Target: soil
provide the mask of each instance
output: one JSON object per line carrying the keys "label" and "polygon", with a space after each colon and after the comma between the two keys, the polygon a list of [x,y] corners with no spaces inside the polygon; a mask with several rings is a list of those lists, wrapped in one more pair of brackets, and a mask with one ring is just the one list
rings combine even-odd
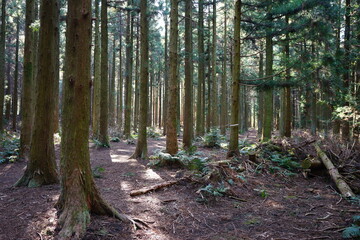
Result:
{"label": "soil", "polygon": [[[186,181],[154,192],[130,198],[130,191],[175,179],[180,173],[179,169],[147,167],[148,161],[129,159],[136,145],[128,145],[125,140],[117,143],[111,143],[111,149],[97,149],[91,146],[91,160],[92,168],[97,170],[99,177],[95,181],[103,196],[110,204],[120,211],[130,216],[145,221],[151,228],[134,231],[132,227],[110,217],[92,216],[91,222],[84,239],[89,240],[102,239],[106,240],[115,239],[182,240],[205,239],[213,240],[268,239],[341,239],[342,230],[351,225],[353,215],[360,215],[360,206],[342,199],[335,189],[329,177],[325,174],[306,179],[300,174],[290,177],[247,170],[245,181],[237,183],[231,188],[240,198],[218,197],[209,198],[207,202],[199,202],[200,195],[195,191],[204,186],[198,183]],[[14,240],[37,239],[42,240],[53,239],[56,232],[57,216],[54,206],[60,193],[60,185],[54,185],[37,188],[12,188],[13,184],[20,178],[26,166],[25,162],[0,164],[0,240]],[[216,159],[225,159],[226,151],[219,149],[197,149]],[[149,153],[165,146],[165,138],[148,140]]]}

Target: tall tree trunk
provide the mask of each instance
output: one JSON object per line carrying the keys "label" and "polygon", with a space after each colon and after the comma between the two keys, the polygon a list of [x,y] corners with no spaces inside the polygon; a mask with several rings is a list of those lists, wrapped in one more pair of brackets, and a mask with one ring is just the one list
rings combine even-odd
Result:
{"label": "tall tree trunk", "polygon": [[231,157],[239,154],[239,150],[238,145],[239,141],[238,137],[239,131],[239,102],[240,80],[240,57],[241,59],[240,53],[241,45],[240,34],[241,12],[241,0],[237,0],[235,3],[234,29],[234,48],[232,78],[232,86],[231,115],[230,130],[230,134],[229,149],[227,155]]}
{"label": "tall tree trunk", "polygon": [[13,80],[11,76],[11,64],[9,61],[6,65],[6,76],[7,82],[6,80],[5,103],[5,119],[8,123],[10,122],[11,114],[11,98],[10,98],[12,90],[12,80]]}
{"label": "tall tree trunk", "polygon": [[116,47],[115,43],[116,43],[115,39],[115,35],[113,39],[112,65],[110,82],[110,86],[109,91],[110,91],[109,98],[109,125],[112,127],[116,126],[115,125],[115,104],[116,92],[115,88],[116,70]]}
{"label": "tall tree trunk", "polygon": [[221,134],[224,135],[226,134],[226,126],[227,106],[227,6],[225,1],[224,12],[225,12],[224,19],[224,35],[223,42],[224,40],[223,59],[222,73],[221,90],[221,99],[220,118],[220,126]]}
{"label": "tall tree trunk", "polygon": [[133,153],[132,158],[147,158],[147,133],[146,128],[147,124],[148,92],[149,65],[149,50],[148,33],[149,29],[148,24],[147,1],[148,0],[140,1],[140,15],[141,13],[140,24],[141,43],[140,48],[141,53],[140,60],[140,81],[139,92],[140,96],[139,127],[139,132],[137,144],[134,154]]}
{"label": "tall tree trunk", "polygon": [[177,113],[178,101],[177,103],[178,93],[177,73],[178,49],[178,0],[171,0],[170,25],[170,40],[169,49],[170,53],[169,62],[169,86],[168,105],[167,124],[166,147],[166,151],[171,154],[176,154],[178,150],[177,135],[176,127],[177,123]]}
{"label": "tall tree trunk", "polygon": [[88,146],[90,115],[90,98],[91,78],[90,74],[91,40],[91,0],[68,0],[68,9],[66,39],[66,52],[64,82],[63,127],[62,143],[61,148],[61,184],[62,182],[61,194],[57,204],[60,214],[58,223],[61,230],[57,236],[59,240],[68,240],[81,239],[86,232],[86,228],[90,222],[90,213],[112,216],[127,222],[134,222],[126,216],[120,214],[105,202],[101,197],[99,192],[96,187],[92,176]]}
{"label": "tall tree trunk", "polygon": [[108,134],[108,109],[109,111],[108,104],[109,100],[108,99],[108,33],[107,0],[101,0],[101,72],[100,107],[100,117],[99,122],[100,120],[99,136],[99,140],[104,147],[110,147],[109,143]]}
{"label": "tall tree trunk", "polygon": [[[168,95],[169,89],[168,85],[169,79],[169,74],[168,51],[168,18],[166,13],[164,17],[165,27],[165,42],[164,49],[165,47],[164,54],[164,89],[163,108],[164,109],[163,114],[164,123],[163,130],[163,135],[166,135],[167,123],[168,102]],[[165,3],[167,9],[167,0]]]}
{"label": "tall tree trunk", "polygon": [[210,100],[212,101],[211,116],[211,126],[216,128],[219,124],[218,102],[218,91],[217,70],[216,62],[217,58],[217,54],[216,52],[217,46],[217,41],[216,20],[217,16],[216,11],[216,0],[213,0],[213,8],[212,29],[212,39],[211,70],[211,77],[212,81],[211,94]]}
{"label": "tall tree trunk", "polygon": [[134,112],[134,121],[133,128],[134,132],[137,132],[138,127],[139,115],[139,90],[139,62],[140,58],[139,53],[140,43],[139,38],[140,40],[140,33],[139,24],[136,24],[136,33],[137,31],[136,38],[136,51],[135,70],[135,94],[134,99],[135,97]]}
{"label": "tall tree trunk", "polygon": [[[128,11],[127,15],[126,44],[126,71],[125,78],[126,76],[125,83],[125,104],[124,127],[124,137],[126,138],[130,138],[131,134],[131,120],[132,104],[131,106],[132,100],[132,82],[133,60],[133,15],[131,11]],[[128,0],[128,5],[132,5],[132,0]]]}
{"label": "tall tree trunk", "polygon": [[[264,90],[264,105],[263,116],[262,141],[266,141],[270,139],[271,139],[273,124],[273,88],[270,83]],[[273,42],[272,37],[269,32],[266,37],[266,59],[265,74],[267,78],[267,81],[271,82],[272,80],[273,68],[272,69],[273,61]],[[272,16],[270,15],[268,20],[272,22]]]}
{"label": "tall tree trunk", "polygon": [[19,64],[19,35],[20,25],[20,21],[19,17],[17,17],[16,22],[16,41],[15,60],[14,80],[13,96],[12,99],[13,100],[12,105],[12,130],[15,131],[16,131],[17,120],[18,104],[18,86]]}
{"label": "tall tree trunk", "polygon": [[21,106],[22,118],[21,130],[20,139],[20,157],[27,157],[30,149],[31,136],[32,124],[33,123],[32,118],[34,110],[33,106],[34,96],[34,92],[32,91],[34,83],[33,78],[34,64],[33,60],[34,60],[35,51],[34,46],[34,35],[33,31],[30,27],[35,19],[35,0],[27,0],[26,3],[26,9],[25,32],[24,59],[23,68],[22,96],[22,102]]}
{"label": "tall tree trunk", "polygon": [[18,186],[24,186],[35,187],[58,182],[56,169],[54,143],[53,138],[53,127],[54,93],[55,76],[56,68],[53,48],[56,43],[56,27],[54,15],[58,7],[58,0],[41,0],[40,18],[39,51],[37,80],[36,103],[34,123],[34,129],[32,133],[32,138],[30,154],[30,160],[23,176],[15,185]]}
{"label": "tall tree trunk", "polygon": [[117,113],[117,126],[118,132],[121,132],[122,123],[123,115],[123,71],[122,66],[123,68],[122,49],[122,35],[123,37],[122,30],[122,16],[120,12],[119,21],[119,29],[120,27],[119,34],[119,69],[118,88],[118,95]]}
{"label": "tall tree trunk", "polygon": [[193,53],[192,40],[192,0],[185,0],[185,10],[186,8],[185,15],[185,94],[184,115],[185,116],[184,121],[183,145],[184,149],[190,148],[192,144],[193,130],[193,121],[192,96],[193,92],[192,89],[193,73],[193,69],[192,64],[193,66],[192,57]]}
{"label": "tall tree trunk", "polygon": [[59,130],[59,113],[60,101],[59,97],[60,71],[60,18],[60,6],[58,3],[57,7],[58,8],[54,10],[54,25],[55,33],[54,31],[55,36],[54,53],[53,58],[54,56],[55,71],[54,75],[55,74],[54,95],[54,101],[53,120],[54,127],[53,128],[54,133],[58,132]]}
{"label": "tall tree trunk", "polygon": [[[262,88],[258,88],[258,129],[258,136],[261,136],[262,132],[263,120],[264,102],[264,91]],[[260,44],[259,63],[259,78],[263,78],[264,74],[264,62],[263,47],[263,43],[261,40]]]}
{"label": "tall tree trunk", "polygon": [[[292,114],[291,107],[291,90],[289,84],[290,78],[290,68],[287,66],[285,79],[287,83],[286,82],[286,86],[281,89],[281,94],[280,121],[280,136],[284,137],[291,137],[291,118]],[[287,32],[286,36],[284,49],[286,62],[289,62],[290,58],[289,32],[288,34]],[[285,15],[285,19],[287,26],[289,23],[289,17]]]}
{"label": "tall tree trunk", "polygon": [[[350,24],[351,4],[351,0],[346,0],[345,3],[345,16],[344,49],[344,73],[343,78],[344,86],[343,84],[344,89],[343,96],[344,96],[345,106],[349,106],[350,104],[346,97],[346,95],[350,95],[350,77],[351,79],[350,71],[351,71],[350,67],[351,63],[350,58]],[[348,119],[343,119],[342,121],[341,134],[342,139],[346,141],[349,140],[350,136],[350,120]]]}
{"label": "tall tree trunk", "polygon": [[203,92],[203,87],[205,83],[205,65],[204,42],[204,0],[199,0],[198,25],[198,81],[197,91],[196,120],[196,136],[200,136],[204,135],[203,108],[204,103]]}
{"label": "tall tree trunk", "polygon": [[1,11],[1,17],[0,38],[0,132],[2,132],[4,128],[3,123],[4,119],[3,115],[4,103],[4,96],[5,76],[5,46],[6,26],[6,0],[2,0]]}
{"label": "tall tree trunk", "polygon": [[101,82],[101,47],[100,45],[101,39],[99,28],[100,17],[99,10],[99,4],[100,0],[95,0],[95,26],[94,33],[95,31],[94,40],[94,73],[93,88],[92,100],[93,98],[92,107],[92,131],[94,139],[99,137],[99,129],[100,123],[99,125],[100,116]]}
{"label": "tall tree trunk", "polygon": [[[310,95],[311,96],[310,103],[310,119],[311,117],[310,126],[311,134],[314,135],[316,135],[317,129],[317,119],[318,121],[317,114],[317,103],[316,105],[317,99],[316,89],[317,79],[317,70],[315,70],[312,74],[312,89]],[[316,60],[316,58],[315,45],[313,41],[312,46],[312,56],[314,59],[315,62]]]}

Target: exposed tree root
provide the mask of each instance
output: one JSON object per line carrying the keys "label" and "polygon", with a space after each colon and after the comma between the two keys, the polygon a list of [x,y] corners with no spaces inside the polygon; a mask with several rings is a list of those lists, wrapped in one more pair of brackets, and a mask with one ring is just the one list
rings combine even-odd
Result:
{"label": "exposed tree root", "polygon": [[58,180],[56,176],[49,176],[47,177],[40,172],[40,170],[30,173],[30,171],[25,170],[24,174],[14,185],[14,187],[39,187],[43,185],[46,185],[58,183]]}

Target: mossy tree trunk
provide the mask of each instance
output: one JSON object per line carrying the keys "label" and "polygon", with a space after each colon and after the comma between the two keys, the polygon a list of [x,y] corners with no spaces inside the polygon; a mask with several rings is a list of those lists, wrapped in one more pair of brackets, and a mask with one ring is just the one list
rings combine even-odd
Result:
{"label": "mossy tree trunk", "polygon": [[112,216],[127,222],[134,222],[126,216],[120,214],[105,202],[101,197],[95,185],[91,172],[90,159],[88,145],[90,114],[89,110],[90,106],[90,92],[91,86],[90,67],[91,45],[91,0],[68,0],[68,6],[65,62],[64,85],[63,124],[63,132],[61,148],[61,185],[62,183],[61,192],[57,205],[60,213],[58,225],[61,230],[58,235],[58,239],[63,240],[68,240],[81,239],[85,232],[90,220],[90,213]]}
{"label": "mossy tree trunk", "polygon": [[234,29],[234,46],[233,53],[234,51],[233,59],[232,82],[231,110],[230,133],[229,149],[227,155],[231,157],[239,154],[239,149],[238,145],[239,141],[238,139],[239,129],[239,102],[240,80],[240,57],[241,59],[240,53],[241,45],[240,34],[241,12],[241,0],[237,0],[235,3]]}
{"label": "mossy tree trunk", "polygon": [[178,150],[177,135],[177,123],[178,93],[178,80],[177,76],[178,60],[178,0],[171,0],[170,23],[170,40],[169,49],[170,53],[169,60],[169,85],[168,104],[167,123],[166,147],[166,151],[170,154],[176,154]]}
{"label": "mossy tree trunk", "polygon": [[147,124],[148,100],[148,88],[149,66],[149,48],[148,33],[149,29],[148,24],[148,19],[147,0],[140,1],[140,12],[141,16],[140,21],[140,36],[141,40],[140,51],[140,81],[139,92],[140,96],[139,127],[139,132],[137,144],[134,154],[133,153],[132,158],[147,158],[147,135],[146,128]]}
{"label": "mossy tree trunk", "polygon": [[99,24],[100,20],[99,9],[99,4],[100,0],[96,0],[94,1],[95,5],[95,26],[94,33],[95,31],[94,40],[94,78],[93,82],[92,107],[92,131],[94,139],[99,137],[99,128],[100,110],[101,88],[101,49],[100,44],[101,40],[100,37]]}
{"label": "mossy tree trunk", "polygon": [[109,114],[108,101],[109,103],[108,97],[109,93],[108,84],[108,31],[107,0],[101,0],[101,76],[100,99],[100,117],[99,121],[100,126],[99,131],[99,140],[104,147],[110,147],[109,143],[108,132],[108,122]]}
{"label": "mossy tree trunk", "polygon": [[185,15],[185,93],[184,116],[185,116],[184,121],[183,146],[186,149],[191,147],[192,143],[193,133],[193,111],[192,104],[193,106],[192,98],[193,92],[192,88],[193,82],[193,63],[192,58],[193,60],[192,33],[192,0],[185,0],[185,10],[186,8]]}
{"label": "mossy tree trunk", "polygon": [[2,132],[4,128],[3,124],[4,118],[3,114],[4,104],[4,96],[5,76],[5,47],[6,27],[6,0],[2,0],[1,11],[1,17],[0,38],[0,132]]}
{"label": "mossy tree trunk", "polygon": [[58,0],[42,0],[40,11],[40,30],[39,37],[38,60],[38,71],[36,81],[37,89],[35,103],[36,101],[34,124],[32,134],[32,139],[30,153],[30,159],[24,174],[20,180],[14,185],[19,186],[24,186],[35,187],[58,182],[56,168],[53,135],[53,125],[54,96],[55,72],[57,71],[55,63],[54,51],[53,50],[56,43],[56,22],[55,17],[58,6]]}

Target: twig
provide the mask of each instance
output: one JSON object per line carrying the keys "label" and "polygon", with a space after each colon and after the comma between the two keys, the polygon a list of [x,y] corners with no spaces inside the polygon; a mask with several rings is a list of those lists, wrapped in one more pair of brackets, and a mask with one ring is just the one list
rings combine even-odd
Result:
{"label": "twig", "polygon": [[317,220],[325,220],[331,216],[334,214],[332,214],[328,212],[327,211],[327,215],[326,216],[321,218],[317,218]]}
{"label": "twig", "polygon": [[43,238],[41,234],[37,232],[38,236],[39,234],[40,240],[43,240]]}

